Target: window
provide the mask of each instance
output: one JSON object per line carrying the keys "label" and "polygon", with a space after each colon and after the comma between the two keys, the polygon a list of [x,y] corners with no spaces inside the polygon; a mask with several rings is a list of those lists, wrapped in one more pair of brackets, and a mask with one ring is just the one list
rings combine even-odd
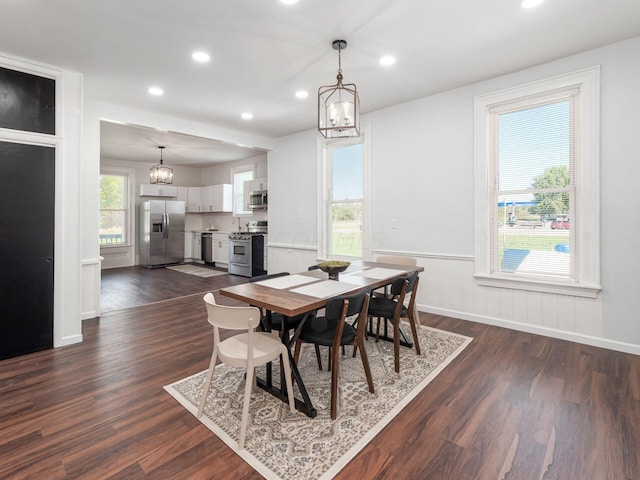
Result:
{"label": "window", "polygon": [[594,297],[599,289],[599,232],[598,203],[599,194],[598,163],[598,69],[594,68],[476,98],[476,277],[482,285],[532,290]]}
{"label": "window", "polygon": [[103,173],[100,177],[100,216],[99,237],[101,246],[120,246],[130,244],[129,231],[129,197],[128,193],[129,189],[129,179],[128,175]]}
{"label": "window", "polygon": [[362,137],[325,141],[323,145],[324,172],[323,181],[324,198],[318,204],[323,206],[319,216],[322,220],[323,243],[320,255],[327,258],[345,257],[368,258],[368,250],[369,238],[367,226],[367,205],[368,179],[367,144],[363,133]]}
{"label": "window", "polygon": [[252,214],[252,210],[248,207],[245,195],[246,193],[248,196],[249,191],[245,191],[245,183],[254,179],[254,167],[252,166],[233,167],[231,171],[232,177],[233,193],[233,211],[235,216],[248,215]]}

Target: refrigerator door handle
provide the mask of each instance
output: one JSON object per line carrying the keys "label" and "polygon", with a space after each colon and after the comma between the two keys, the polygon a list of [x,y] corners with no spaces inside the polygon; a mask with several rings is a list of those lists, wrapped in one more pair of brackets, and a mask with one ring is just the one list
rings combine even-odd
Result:
{"label": "refrigerator door handle", "polygon": [[164,238],[167,239],[168,239],[169,235],[169,215],[168,213],[164,213]]}

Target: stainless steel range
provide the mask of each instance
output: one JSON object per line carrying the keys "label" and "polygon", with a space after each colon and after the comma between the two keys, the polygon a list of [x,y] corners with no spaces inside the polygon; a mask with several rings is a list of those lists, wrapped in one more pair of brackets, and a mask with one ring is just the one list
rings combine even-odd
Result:
{"label": "stainless steel range", "polygon": [[265,237],[267,233],[267,221],[253,221],[249,223],[248,232],[234,232],[229,235],[229,265],[228,270],[230,274],[248,277],[252,277],[266,274],[265,265]]}

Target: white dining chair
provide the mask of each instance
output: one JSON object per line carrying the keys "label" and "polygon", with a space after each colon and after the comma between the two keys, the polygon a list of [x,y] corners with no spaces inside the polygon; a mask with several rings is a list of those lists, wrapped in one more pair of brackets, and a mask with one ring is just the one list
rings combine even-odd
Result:
{"label": "white dining chair", "polygon": [[[238,444],[238,449],[243,450],[248,422],[249,407],[251,392],[255,383],[255,367],[273,361],[279,357],[284,370],[290,410],[293,414],[295,410],[290,366],[287,347],[276,337],[268,333],[254,331],[259,324],[261,317],[260,310],[255,307],[235,307],[218,305],[212,293],[207,293],[204,298],[208,314],[208,321],[213,326],[214,344],[210,363],[203,389],[197,414],[198,418],[202,417],[218,357],[225,364],[236,367],[243,367],[247,369],[241,426]],[[245,331],[221,341],[219,329]]]}

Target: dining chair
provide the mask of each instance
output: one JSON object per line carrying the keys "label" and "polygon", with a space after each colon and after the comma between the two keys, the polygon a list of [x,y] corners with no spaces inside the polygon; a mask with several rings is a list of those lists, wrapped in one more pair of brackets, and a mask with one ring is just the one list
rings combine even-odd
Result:
{"label": "dining chair", "polygon": [[385,323],[388,321],[392,323],[393,332],[394,354],[394,366],[397,374],[399,370],[400,324],[400,319],[405,317],[409,319],[417,355],[421,354],[417,331],[415,313],[415,295],[411,295],[409,305],[405,307],[404,302],[406,295],[413,292],[417,289],[419,282],[418,272],[414,272],[413,274],[396,278],[392,282],[390,290],[390,297],[384,296],[376,296],[371,298],[368,309],[368,316],[370,319],[377,317],[378,321],[376,331],[376,340],[379,335],[380,319],[384,319]]}
{"label": "dining chair", "polygon": [[[261,311],[261,325],[263,330],[267,331],[270,325],[270,330],[276,330],[282,333],[282,330],[285,320],[283,315],[281,313]],[[300,324],[307,313],[287,318],[287,324],[288,330],[295,330]],[[257,282],[289,275],[289,272],[278,272],[280,273],[270,274],[253,277],[248,282]]]}
{"label": "dining chair", "polygon": [[[334,297],[327,302],[324,316],[317,316],[303,325],[295,346],[294,359],[298,361],[302,343],[313,343],[316,347],[321,346],[330,347],[331,393],[331,418],[335,420],[337,413],[337,390],[339,370],[339,351],[341,346],[353,345],[360,353],[370,393],[374,393],[374,387],[366,350],[364,343],[365,339],[366,318],[370,299],[369,293],[365,291],[356,294]],[[349,316],[359,315],[354,327],[346,321]]]}
{"label": "dining chair", "polygon": [[[209,322],[213,327],[213,349],[209,367],[203,387],[197,417],[201,418],[204,410],[217,360],[234,367],[242,367],[246,368],[245,390],[238,449],[242,450],[244,446],[249,410],[251,392],[256,381],[255,376],[255,367],[271,362],[280,357],[280,362],[283,367],[288,395],[288,400],[291,413],[295,413],[295,408],[289,360],[287,347],[278,339],[268,333],[253,331],[258,327],[261,320],[260,310],[255,307],[235,307],[218,305],[212,293],[207,293],[204,297]],[[237,334],[221,341],[219,329],[245,331],[245,333]]]}
{"label": "dining chair", "polygon": [[[376,262],[392,264],[410,266],[417,266],[417,259],[413,257],[404,256],[396,255],[381,255],[376,258]],[[417,322],[417,328],[420,328],[419,315],[417,308],[417,305],[414,301],[414,315]],[[415,290],[409,295],[410,297],[417,296],[417,289],[413,289]],[[388,294],[388,289],[385,289],[385,294]],[[405,298],[405,302],[411,299],[409,298]]]}

